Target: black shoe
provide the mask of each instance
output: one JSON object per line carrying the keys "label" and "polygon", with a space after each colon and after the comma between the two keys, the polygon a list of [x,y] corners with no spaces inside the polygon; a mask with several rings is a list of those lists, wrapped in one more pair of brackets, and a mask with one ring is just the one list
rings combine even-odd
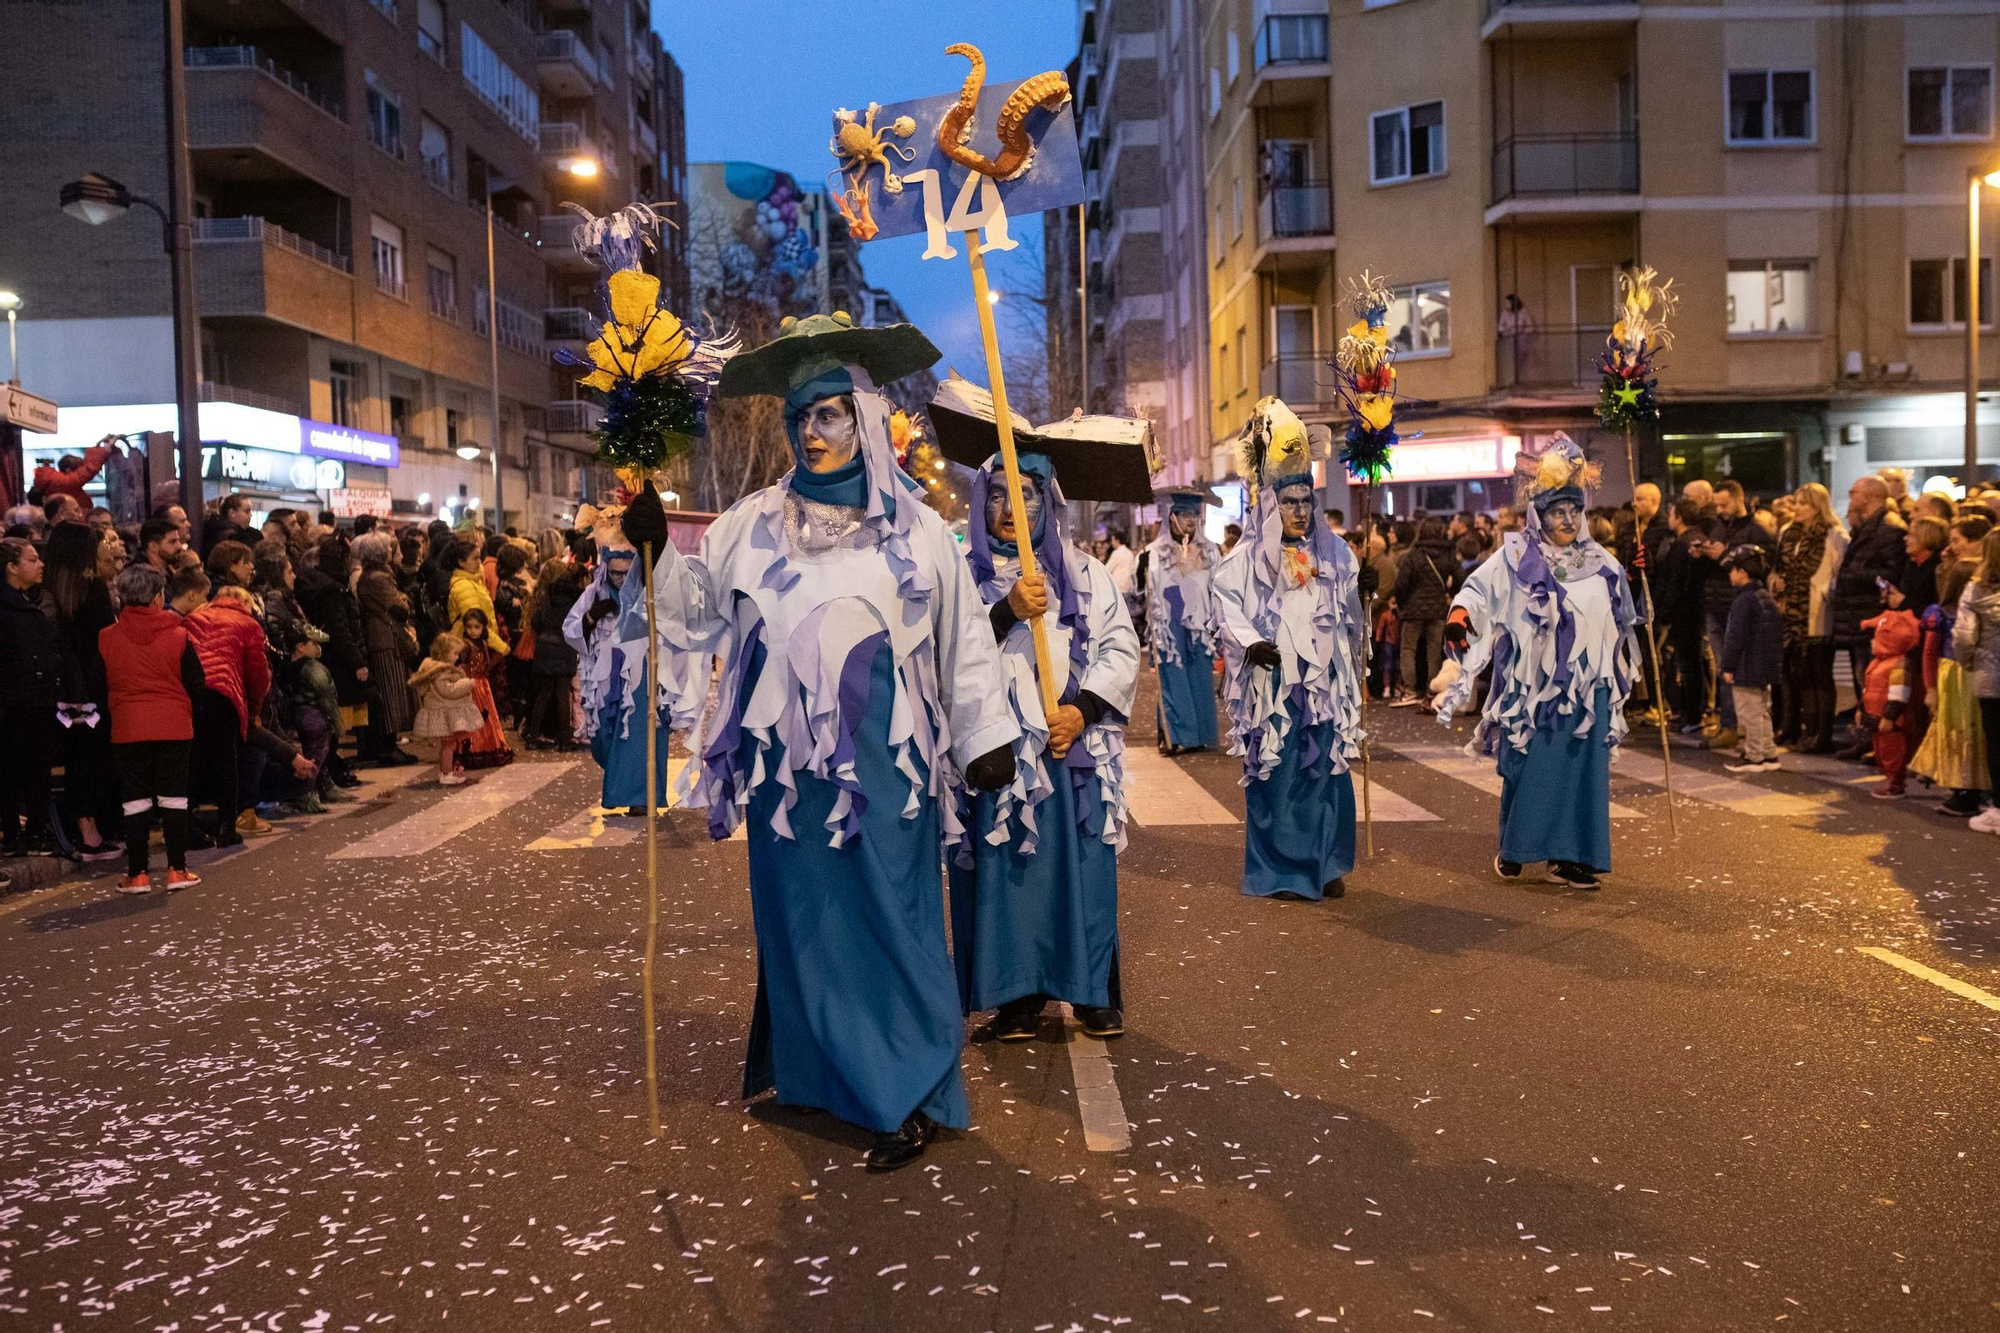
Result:
{"label": "black shoe", "polygon": [[525,748],[531,751],[543,751],[553,749],[554,743],[544,738],[529,736],[523,739]]}
{"label": "black shoe", "polygon": [[54,836],[45,830],[27,838],[24,842],[22,854],[31,857],[55,857],[61,853]]}
{"label": "black shoe", "polygon": [[1338,876],[1324,884],[1323,890],[1325,898],[1344,898],[1345,890],[1344,877]]}
{"label": "black shoe", "polygon": [[1979,792],[1967,790],[1957,790],[1939,806],[1939,813],[1958,818],[1968,818],[1978,815],[1985,808]]}
{"label": "black shoe", "polygon": [[1549,882],[1563,885],[1580,890],[1593,891],[1600,887],[1597,877],[1588,867],[1575,863],[1558,861],[1549,863],[1547,878]]}
{"label": "black shoe", "polygon": [[1085,1035],[1095,1038],[1108,1039],[1123,1035],[1125,1028],[1121,1012],[1117,1008],[1093,1006],[1075,1006],[1074,1011]]}
{"label": "black shoe", "polygon": [[1296,902],[1307,901],[1306,896],[1298,892],[1286,890],[1279,890],[1268,896],[1278,900]]}
{"label": "black shoe", "polygon": [[1504,880],[1519,880],[1523,873],[1523,867],[1521,863],[1505,860],[1496,855],[1493,865],[1497,875]]}
{"label": "black shoe", "polygon": [[351,769],[343,768],[329,774],[330,780],[336,785],[343,788],[353,788],[362,784],[362,779]]}
{"label": "black shoe", "polygon": [[935,1138],[937,1126],[928,1116],[919,1111],[911,1114],[896,1132],[879,1134],[866,1155],[866,1168],[873,1172],[888,1172],[907,1166],[922,1157],[928,1145]]}
{"label": "black shoe", "polygon": [[[226,826],[213,838],[211,845],[218,848],[229,848],[244,845],[244,836],[232,826]],[[190,847],[197,845],[191,842]]]}
{"label": "black shoe", "polygon": [[1000,1006],[994,1017],[986,1026],[985,1037],[1004,1042],[1018,1042],[1032,1039],[1037,1033],[1045,1002],[1039,995],[1014,1000]]}

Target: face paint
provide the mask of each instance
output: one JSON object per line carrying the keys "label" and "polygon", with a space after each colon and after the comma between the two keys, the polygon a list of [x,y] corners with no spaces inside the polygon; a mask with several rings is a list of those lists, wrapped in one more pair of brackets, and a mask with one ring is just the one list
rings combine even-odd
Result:
{"label": "face paint", "polygon": [[1171,534],[1178,540],[1188,540],[1197,531],[1199,524],[1199,514],[1176,511],[1170,513],[1169,521]]}
{"label": "face paint", "polygon": [[859,432],[851,396],[842,395],[819,400],[798,421],[799,442],[807,469],[814,473],[828,473],[836,470],[855,458],[859,443]]}
{"label": "face paint", "polygon": [[1570,500],[1561,500],[1549,506],[1542,516],[1542,524],[1544,532],[1552,543],[1559,547],[1566,547],[1574,542],[1582,531],[1583,515],[1582,507]]}
{"label": "face paint", "polygon": [[[993,539],[1004,542],[1017,541],[1003,473],[995,473],[989,488],[985,515],[988,533]],[[1022,486],[1024,515],[1031,533],[1038,523],[1043,504],[1039,480],[1032,474],[1024,473],[1021,478]]]}
{"label": "face paint", "polygon": [[1277,503],[1283,527],[1283,536],[1294,539],[1303,538],[1310,528],[1315,505],[1314,493],[1310,486],[1301,484],[1286,487],[1278,492]]}

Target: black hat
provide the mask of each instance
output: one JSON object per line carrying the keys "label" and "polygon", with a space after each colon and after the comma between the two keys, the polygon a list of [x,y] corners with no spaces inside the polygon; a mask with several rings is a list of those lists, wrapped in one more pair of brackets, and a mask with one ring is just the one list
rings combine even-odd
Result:
{"label": "black hat", "polygon": [[[1017,451],[1043,454],[1051,460],[1065,498],[1147,504],[1154,500],[1151,477],[1158,469],[1152,423],[1144,418],[1077,415],[1033,428],[1017,422],[1013,428]],[[940,387],[928,410],[944,457],[976,471],[1000,449],[991,394],[954,373]]]}
{"label": "black hat", "polygon": [[1764,551],[1756,545],[1745,543],[1729,548],[1722,557],[1721,564],[1724,571],[1740,568],[1754,581],[1764,579],[1768,573],[1768,560]]}

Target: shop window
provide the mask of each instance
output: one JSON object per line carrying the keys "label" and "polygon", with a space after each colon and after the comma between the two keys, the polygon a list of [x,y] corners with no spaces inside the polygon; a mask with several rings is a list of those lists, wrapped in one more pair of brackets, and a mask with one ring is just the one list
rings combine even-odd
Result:
{"label": "shop window", "polygon": [[1726,325],[1728,334],[1772,334],[1812,332],[1812,263],[1802,260],[1730,261],[1726,281]]}

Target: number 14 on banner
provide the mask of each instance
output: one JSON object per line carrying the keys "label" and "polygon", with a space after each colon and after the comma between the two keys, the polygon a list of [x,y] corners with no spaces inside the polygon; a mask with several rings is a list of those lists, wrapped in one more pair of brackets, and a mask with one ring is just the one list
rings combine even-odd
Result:
{"label": "number 14 on banner", "polygon": [[927,246],[922,259],[955,258],[959,252],[950,244],[950,234],[982,231],[981,252],[1009,251],[1020,244],[1009,236],[1006,211],[995,179],[977,172],[968,172],[948,215],[943,208],[940,173],[932,168],[906,174],[902,179],[905,186],[920,185]]}

